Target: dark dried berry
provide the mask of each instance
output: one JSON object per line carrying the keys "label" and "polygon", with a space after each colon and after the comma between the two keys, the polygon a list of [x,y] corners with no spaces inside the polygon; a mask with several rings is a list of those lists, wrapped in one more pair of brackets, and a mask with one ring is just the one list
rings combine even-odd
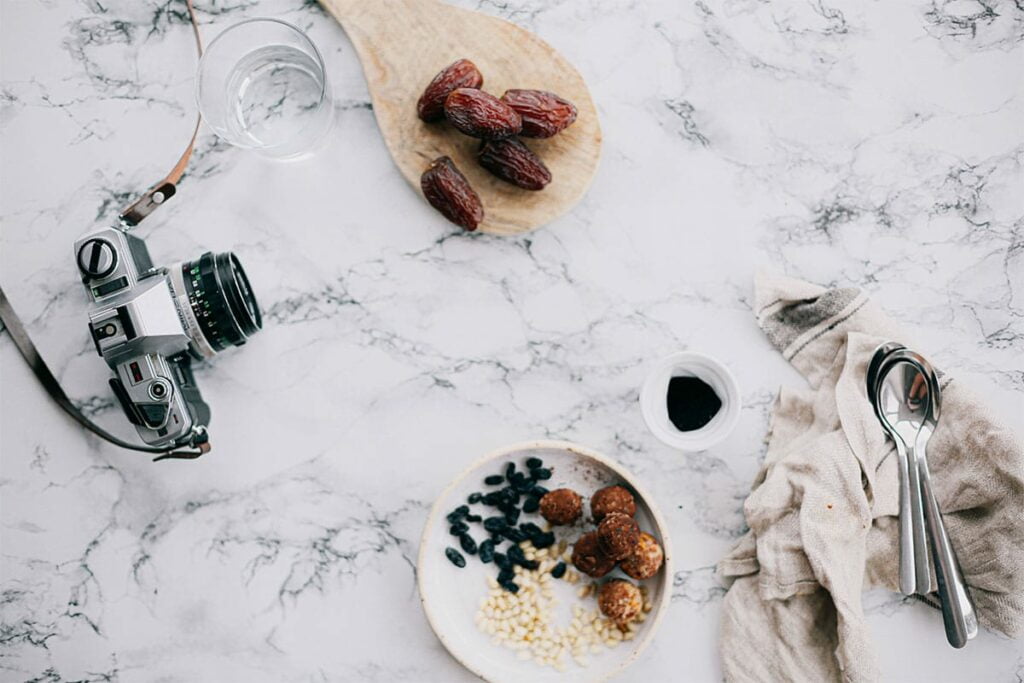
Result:
{"label": "dark dried berry", "polygon": [[[551,470],[546,468],[538,468],[532,472],[533,476],[538,480],[547,480],[551,478],[552,474]],[[535,487],[535,489],[539,487]]]}
{"label": "dark dried berry", "polygon": [[459,537],[462,549],[469,555],[476,554],[477,550],[477,545],[474,539],[469,534],[464,534]]}
{"label": "dark dried berry", "polygon": [[480,543],[478,551],[481,562],[486,563],[490,563],[494,558],[494,542],[488,539]]}
{"label": "dark dried berry", "polygon": [[536,512],[539,508],[539,499],[531,495],[526,497],[522,507],[523,512],[530,513]]}
{"label": "dark dried berry", "polygon": [[469,522],[479,523],[483,518],[479,515],[470,514],[466,515],[464,519]]}
{"label": "dark dried berry", "polygon": [[517,492],[524,492],[529,490],[533,483],[524,473],[517,472],[512,475],[511,486]]}
{"label": "dark dried berry", "polygon": [[567,568],[565,562],[559,562],[550,572],[553,577],[557,579],[561,578],[565,575]]}
{"label": "dark dried berry", "polygon": [[503,101],[481,90],[466,88],[460,88],[451,92],[447,97],[444,104],[445,115],[455,128],[464,134],[483,139],[494,139],[507,137],[518,134],[522,126],[521,116]]}
{"label": "dark dried berry", "polygon": [[505,590],[514,594],[518,593],[520,587],[513,581],[508,581],[498,584]]}
{"label": "dark dried berry", "polygon": [[491,532],[490,538],[496,545],[500,543],[504,542],[504,538],[500,532]]}
{"label": "dark dried berry", "polygon": [[515,575],[514,571],[510,565],[500,569],[497,579],[499,583],[507,581],[512,579]]}
{"label": "dark dried berry", "polygon": [[531,541],[535,548],[540,549],[546,548],[552,546],[555,541],[555,535],[551,532],[544,532],[542,533],[531,535]]}
{"label": "dark dried berry", "polygon": [[474,230],[484,218],[484,210],[480,199],[467,180],[449,157],[443,156],[434,160],[421,177],[421,189],[428,202],[450,221],[470,231]]}
{"label": "dark dried berry", "polygon": [[484,479],[484,483],[491,486],[503,484],[505,480],[502,475],[490,475]]}
{"label": "dark dried berry", "polygon": [[479,164],[500,179],[527,190],[536,191],[543,189],[553,178],[545,164],[523,143],[514,137],[500,140],[487,140],[481,146],[477,155]]}
{"label": "dark dried berry", "polygon": [[493,558],[495,565],[502,569],[510,569],[512,565],[506,554],[502,553],[496,552]]}
{"label": "dark dried berry", "polygon": [[509,548],[507,555],[510,561],[515,564],[519,564],[526,559],[523,549],[517,545]]}
{"label": "dark dried berry", "polygon": [[507,521],[502,517],[491,517],[484,520],[483,523],[485,529],[490,532],[502,532],[507,526]]}
{"label": "dark dried berry", "polygon": [[515,525],[518,521],[520,515],[520,511],[514,508],[505,512],[505,518],[506,522],[510,525]]}
{"label": "dark dried berry", "polygon": [[449,523],[454,524],[459,521],[463,518],[465,514],[458,509],[456,509],[449,513],[446,518]]}
{"label": "dark dried berry", "polygon": [[428,85],[417,103],[417,112],[420,119],[428,122],[440,120],[444,117],[444,102],[448,95],[457,88],[480,88],[483,83],[483,77],[475,65],[467,59],[460,59],[450,65],[436,75]]}
{"label": "dark dried berry", "polygon": [[515,528],[507,527],[501,531],[501,534],[514,543],[519,543],[528,539],[528,535]]}
{"label": "dark dried berry", "polygon": [[474,492],[469,495],[467,499],[467,503],[474,504],[478,503],[482,500],[483,494],[478,492]]}
{"label": "dark dried berry", "polygon": [[577,109],[572,103],[550,92],[525,89],[512,89],[506,91],[500,99],[521,115],[522,125],[521,135],[525,137],[544,138],[553,136],[565,129],[575,121],[577,116]]}
{"label": "dark dried berry", "polygon": [[459,514],[463,516],[469,514],[470,510],[467,505],[460,505],[459,507],[455,508],[454,512]]}
{"label": "dark dried berry", "polygon": [[531,495],[540,498],[549,493],[548,489],[536,483],[532,488],[530,492]]}
{"label": "dark dried berry", "polygon": [[500,503],[501,499],[501,495],[500,491],[494,491],[487,494],[483,497],[482,502],[487,505],[494,506]]}
{"label": "dark dried berry", "polygon": [[540,533],[543,531],[539,526],[534,523],[530,522],[526,522],[519,525],[519,529],[525,533],[532,535]]}
{"label": "dark dried berry", "polygon": [[448,547],[445,550],[446,557],[456,566],[461,568],[466,566],[466,562],[464,556],[454,548]]}
{"label": "dark dried berry", "polygon": [[505,478],[510,484],[516,471],[516,467],[514,463],[510,462],[506,464],[505,473]]}
{"label": "dark dried berry", "polygon": [[468,532],[469,528],[467,524],[461,521],[457,521],[450,527],[449,534],[455,536],[459,536],[467,532]]}
{"label": "dark dried berry", "polygon": [[526,465],[528,469],[535,469],[540,467],[543,465],[543,461],[540,459],[535,457],[531,457],[526,460]]}

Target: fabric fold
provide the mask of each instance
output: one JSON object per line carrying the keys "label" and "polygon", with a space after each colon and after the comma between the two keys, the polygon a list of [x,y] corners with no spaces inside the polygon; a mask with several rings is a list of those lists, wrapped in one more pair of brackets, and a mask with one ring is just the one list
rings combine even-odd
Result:
{"label": "fabric fold", "polygon": [[[718,565],[719,576],[730,586],[726,595],[720,644],[725,676],[729,681],[810,680],[873,681],[878,672],[862,607],[862,590],[872,585],[898,590],[898,480],[895,451],[878,424],[864,389],[867,364],[878,343],[893,340],[917,348],[913,341],[859,289],[822,287],[788,277],[764,274],[757,278],[755,297],[757,321],[775,347],[807,380],[810,388],[781,390],[771,419],[766,457],[743,509],[749,530]],[[1024,472],[1024,451],[1018,438],[994,421],[977,399],[946,375],[942,376],[943,413],[928,450],[935,491],[983,625],[1014,637],[1024,634]]]}

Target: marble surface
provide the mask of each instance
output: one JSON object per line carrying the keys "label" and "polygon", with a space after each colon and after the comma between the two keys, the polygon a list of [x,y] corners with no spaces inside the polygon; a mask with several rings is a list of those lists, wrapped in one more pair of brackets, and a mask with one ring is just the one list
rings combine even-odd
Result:
{"label": "marble surface", "polygon": [[[585,443],[621,462],[647,483],[668,519],[678,556],[671,608],[655,644],[621,679],[718,681],[716,642],[721,596],[712,566],[744,528],[741,505],[759,463],[771,400],[780,385],[802,381],[761,336],[750,310],[753,272],[764,265],[820,282],[862,285],[916,330],[936,363],[992,397],[993,407],[1024,433],[1024,9],[1014,0],[813,1],[456,0],[534,30],[564,53],[589,80],[606,135],[602,165],[587,197],[568,217],[516,240],[463,234],[431,211],[395,170],[377,131],[359,63],[341,29],[311,0],[198,0],[206,40],[242,17],[276,16],[305,28],[326,55],[339,120],[327,149],[305,163],[279,164],[227,146],[205,131],[179,196],[139,228],[158,262],[233,248],[245,263],[266,313],[266,327],[250,344],[198,369],[198,381],[213,410],[213,454],[195,463],[160,463],[98,443],[59,412],[35,383],[5,334],[0,335],[0,504],[2,508],[0,679],[41,681],[470,681],[438,643],[419,608],[414,562],[426,511],[446,482],[478,455],[507,443],[551,436]],[[1,0],[0,5],[0,281],[70,394],[105,426],[132,435],[106,387],[107,371],[86,337],[83,294],[71,261],[71,242],[165,172],[189,134],[193,113],[193,45],[179,0]],[[726,443],[686,457],[658,443],[645,428],[637,403],[638,388],[654,360],[679,348],[713,353],[734,369],[745,401],[739,426]],[[864,597],[886,680],[1019,681],[1024,677],[1024,644],[985,631],[962,652],[947,647],[936,612],[877,589]]]}

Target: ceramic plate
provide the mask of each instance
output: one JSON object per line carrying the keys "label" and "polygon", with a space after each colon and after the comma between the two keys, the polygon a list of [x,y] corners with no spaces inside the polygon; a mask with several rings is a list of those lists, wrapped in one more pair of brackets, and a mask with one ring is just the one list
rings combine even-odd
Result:
{"label": "ceramic plate", "polygon": [[[425,613],[435,633],[452,655],[469,670],[488,681],[591,681],[608,679],[636,660],[651,641],[667,606],[671,594],[672,554],[665,523],[649,497],[631,474],[615,463],[587,449],[567,442],[539,441],[502,448],[481,459],[457,477],[441,495],[431,510],[421,542],[418,563],[418,586]],[[665,549],[665,564],[656,576],[643,582],[654,607],[641,625],[635,639],[587,656],[588,666],[582,668],[567,654],[565,672],[517,657],[517,651],[492,643],[491,637],[479,631],[474,620],[481,600],[489,594],[487,579],[498,574],[494,563],[482,564],[475,555],[466,555],[466,568],[457,568],[445,557],[445,547],[459,548],[458,539],[449,535],[448,512],[465,503],[472,492],[493,490],[484,484],[484,477],[503,472],[506,463],[512,461],[523,471],[527,457],[540,457],[553,476],[543,484],[550,490],[567,486],[584,496],[584,521],[576,527],[555,527],[556,535],[571,542],[581,533],[594,528],[590,522],[589,497],[596,489],[613,484],[620,484],[633,491],[637,504],[636,518],[640,528],[656,537]],[[555,625],[565,627],[571,620],[572,606],[578,604],[589,610],[597,609],[596,598],[579,598],[578,591],[590,578],[583,575],[579,584],[553,580],[558,604],[554,612]],[[496,509],[479,504],[471,506],[472,512],[487,517],[497,513]],[[472,523],[470,532],[479,543],[487,537],[481,526]],[[543,527],[545,521],[537,514],[524,514],[519,522],[532,521]],[[626,577],[618,568],[600,581]]]}

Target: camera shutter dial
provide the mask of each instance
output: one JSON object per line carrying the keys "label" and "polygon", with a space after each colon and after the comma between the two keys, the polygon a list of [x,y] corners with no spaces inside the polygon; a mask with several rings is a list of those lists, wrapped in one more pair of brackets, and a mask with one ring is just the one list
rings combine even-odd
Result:
{"label": "camera shutter dial", "polygon": [[80,270],[83,274],[91,278],[98,279],[106,277],[114,271],[117,265],[117,253],[112,245],[108,241],[97,238],[92,238],[83,243],[79,250],[77,257],[77,263]]}

